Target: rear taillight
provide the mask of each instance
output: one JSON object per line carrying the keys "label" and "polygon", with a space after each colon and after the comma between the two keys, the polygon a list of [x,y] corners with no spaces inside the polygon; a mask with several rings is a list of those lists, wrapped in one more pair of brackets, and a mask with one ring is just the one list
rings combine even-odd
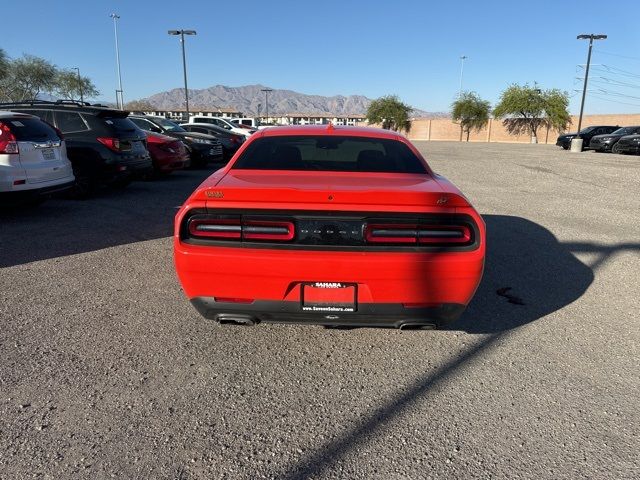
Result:
{"label": "rear taillight", "polygon": [[242,223],[242,233],[243,239],[253,240],[291,241],[294,237],[295,231],[293,222],[265,221],[247,221]]}
{"label": "rear taillight", "polygon": [[189,222],[188,226],[189,234],[194,237],[198,238],[219,239],[235,239],[240,240],[242,236],[242,227],[240,219],[218,219],[192,218]]}
{"label": "rear taillight", "polygon": [[0,121],[0,154],[19,154],[19,149],[18,144],[16,138],[7,125]]}
{"label": "rear taillight", "polygon": [[122,146],[120,140],[116,138],[108,137],[98,137],[97,140],[108,148],[113,151],[120,152]]}
{"label": "rear taillight", "polygon": [[430,245],[439,244],[463,244],[470,243],[472,236],[471,228],[466,225],[431,225],[409,224],[367,224],[365,228],[365,239],[367,243],[378,244]]}
{"label": "rear taillight", "polygon": [[286,242],[293,240],[295,233],[295,228],[293,222],[286,221],[258,220],[253,220],[237,218],[214,218],[196,215],[188,221],[188,228],[189,236],[195,238],[229,240],[266,241]]}

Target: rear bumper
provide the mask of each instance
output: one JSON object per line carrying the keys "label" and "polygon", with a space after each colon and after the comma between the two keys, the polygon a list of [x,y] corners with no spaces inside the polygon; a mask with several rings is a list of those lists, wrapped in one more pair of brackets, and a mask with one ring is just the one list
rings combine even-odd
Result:
{"label": "rear bumper", "polygon": [[0,199],[10,199],[29,198],[47,196],[63,192],[72,188],[76,181],[67,179],[62,182],[58,180],[54,181],[46,182],[46,184],[31,184],[21,185],[22,188],[9,191],[4,191],[0,190]]}
{"label": "rear bumper", "polygon": [[294,323],[328,325],[345,325],[357,327],[375,326],[397,328],[411,326],[431,326],[435,328],[446,326],[458,319],[465,309],[465,305],[457,304],[443,304],[431,307],[415,308],[406,308],[403,304],[373,303],[359,304],[356,312],[319,312],[315,313],[301,312],[300,302],[284,301],[256,301],[250,304],[239,304],[224,302],[217,302],[211,297],[196,297],[190,301],[204,318],[224,322],[251,323],[265,322],[270,323]]}

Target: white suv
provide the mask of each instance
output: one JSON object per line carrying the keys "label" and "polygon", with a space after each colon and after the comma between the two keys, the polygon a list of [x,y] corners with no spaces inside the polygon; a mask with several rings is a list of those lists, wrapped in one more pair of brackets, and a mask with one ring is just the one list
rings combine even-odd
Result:
{"label": "white suv", "polygon": [[51,126],[36,116],[14,112],[0,111],[0,200],[5,199],[13,200],[18,198],[33,199],[41,199],[52,193],[70,189],[75,181],[71,164],[67,158],[66,147],[62,135]]}
{"label": "white suv", "polygon": [[190,116],[188,123],[206,123],[216,125],[234,133],[242,136],[249,137],[255,130],[249,130],[232,123],[226,119],[220,117],[198,116]]}

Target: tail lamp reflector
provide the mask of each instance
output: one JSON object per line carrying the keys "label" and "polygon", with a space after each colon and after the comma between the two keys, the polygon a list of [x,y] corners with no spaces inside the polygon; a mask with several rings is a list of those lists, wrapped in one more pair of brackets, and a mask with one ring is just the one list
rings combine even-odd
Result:
{"label": "tail lamp reflector", "polygon": [[396,244],[413,244],[417,245],[432,244],[461,244],[468,243],[471,239],[471,231],[469,227],[465,225],[423,225],[391,224],[368,224],[365,228],[365,238],[367,243]]}

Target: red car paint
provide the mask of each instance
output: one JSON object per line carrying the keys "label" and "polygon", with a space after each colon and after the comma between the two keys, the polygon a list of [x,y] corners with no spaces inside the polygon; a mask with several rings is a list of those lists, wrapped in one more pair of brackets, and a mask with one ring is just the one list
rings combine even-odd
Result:
{"label": "red car paint", "polygon": [[[261,321],[394,326],[444,326],[459,316],[474,295],[482,276],[485,254],[485,224],[480,216],[455,186],[431,170],[422,156],[408,140],[394,132],[370,128],[320,127],[284,127],[262,130],[251,136],[226,166],[213,174],[198,187],[177,213],[175,221],[174,252],[177,274],[187,296],[204,316],[221,321],[252,324]],[[234,169],[234,165],[250,145],[262,138],[278,136],[333,136],[391,140],[403,143],[424,165],[425,173],[401,173]],[[340,245],[341,237],[332,245],[300,245],[308,225],[316,225],[308,217],[320,218],[321,222],[345,218],[340,235],[354,224],[354,245]],[[210,234],[218,239],[210,243],[206,236],[194,241],[189,235],[198,228],[200,216],[213,225]],[[448,235],[453,230],[458,239],[446,240],[438,240],[437,235]],[[333,226],[323,228],[318,235],[334,235]],[[257,232],[263,232],[261,241],[248,239]],[[277,243],[269,238],[281,238]],[[381,246],[373,242],[382,240]]]}
{"label": "red car paint", "polygon": [[169,136],[156,133],[145,132],[147,135],[147,145],[153,164],[154,170],[163,173],[169,173],[175,170],[183,169],[189,165],[189,155],[184,145],[181,141]]}

